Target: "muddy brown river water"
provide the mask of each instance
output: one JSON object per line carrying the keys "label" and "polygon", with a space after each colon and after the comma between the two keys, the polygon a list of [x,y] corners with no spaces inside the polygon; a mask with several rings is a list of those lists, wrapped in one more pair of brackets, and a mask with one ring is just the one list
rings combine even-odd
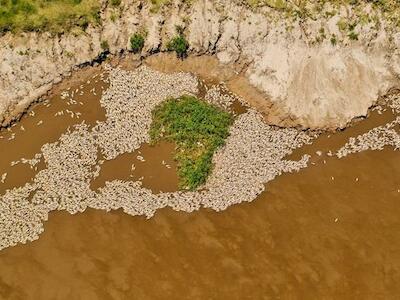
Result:
{"label": "muddy brown river water", "polygon": [[[106,212],[90,209],[81,214],[71,215],[65,212],[52,212],[38,241],[0,250],[0,299],[398,299],[400,295],[400,153],[389,148],[379,151],[366,151],[340,159],[326,155],[327,150],[336,151],[352,136],[356,136],[393,119],[393,115],[388,111],[382,114],[374,112],[366,119],[341,132],[321,134],[313,143],[295,151],[291,156],[298,158],[305,153],[312,155],[310,166],[297,173],[281,175],[267,185],[266,190],[255,201],[233,206],[222,212],[204,209],[191,213],[176,212],[168,208],[159,210],[152,219],[128,216],[121,211]],[[84,120],[92,125],[106,117],[98,101],[103,90],[107,88],[106,74],[99,70],[86,69],[56,87],[46,103],[34,105],[26,115],[8,131],[0,131],[0,173],[7,172],[7,179],[0,186],[0,194],[13,187],[23,185],[38,171],[26,164],[9,165],[21,158],[32,158],[44,143],[56,141],[67,128]],[[155,192],[176,190],[178,181],[173,156],[174,144],[162,143],[154,147],[144,145],[134,153],[121,155],[114,160],[104,162],[99,177],[91,184],[94,189],[103,186],[105,181],[113,179],[142,180],[144,186],[150,188]],[[61,91],[67,88],[76,91],[75,104],[61,98]],[[235,103],[238,114],[242,110]],[[323,151],[320,157],[315,151]],[[37,169],[45,167],[42,162]]]}

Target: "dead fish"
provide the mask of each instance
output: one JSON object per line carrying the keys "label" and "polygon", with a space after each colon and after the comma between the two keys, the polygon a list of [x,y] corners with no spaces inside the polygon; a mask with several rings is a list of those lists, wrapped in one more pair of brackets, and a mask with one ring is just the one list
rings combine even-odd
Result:
{"label": "dead fish", "polygon": [[1,177],[1,181],[0,179],[1,183],[4,183],[6,179],[7,175],[7,173],[3,173]]}

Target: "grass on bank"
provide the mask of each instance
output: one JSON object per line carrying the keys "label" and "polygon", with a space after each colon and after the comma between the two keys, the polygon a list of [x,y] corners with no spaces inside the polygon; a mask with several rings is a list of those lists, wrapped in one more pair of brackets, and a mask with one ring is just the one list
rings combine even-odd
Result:
{"label": "grass on bank", "polygon": [[163,5],[167,5],[172,1],[170,0],[150,0],[151,5],[152,5],[151,9],[152,13],[153,11],[154,13],[159,11],[161,7],[165,6]]}
{"label": "grass on bank", "polygon": [[251,6],[268,6],[272,8],[279,9],[290,9],[307,7],[312,8],[318,10],[318,7],[321,8],[328,3],[335,7],[342,5],[349,6],[356,8],[362,6],[366,4],[371,4],[376,7],[381,9],[383,11],[392,11],[398,8],[399,4],[399,0],[247,0],[247,3]]}
{"label": "grass on bank", "polygon": [[[317,19],[324,9],[327,4],[331,7],[331,11],[324,11],[325,14],[332,16],[337,14],[341,7],[351,7],[352,11],[351,15],[353,20],[348,21],[355,21],[358,23],[376,23],[377,13],[380,14],[387,20],[396,26],[400,26],[400,0],[246,0],[247,4],[252,7],[261,7],[266,6],[284,13],[286,18]],[[365,12],[364,8],[370,4],[376,12],[372,14]]]}
{"label": "grass on bank", "polygon": [[229,127],[233,121],[232,115],[212,105],[191,96],[183,96],[179,98],[168,100],[155,108],[153,112],[153,120],[150,131],[151,141],[153,144],[162,139],[174,142],[176,145],[176,154],[175,158],[178,164],[178,174],[181,188],[193,190],[203,184],[210,173],[212,168],[212,158],[215,151],[220,147],[224,145],[225,141],[229,134]]}
{"label": "grass on bank", "polygon": [[[0,0],[0,34],[9,31],[16,32],[39,31],[46,31],[54,33],[61,33],[67,31],[73,27],[79,27],[84,29],[90,24],[95,24],[100,22],[100,0]],[[158,12],[161,7],[171,4],[171,0],[148,0],[152,12]],[[109,0],[107,4],[111,7],[117,7],[121,5],[122,0]],[[182,0],[186,3],[190,3],[191,0]],[[116,19],[117,17],[114,13],[111,18]]]}
{"label": "grass on bank", "polygon": [[[47,31],[55,33],[61,33],[75,27],[79,27],[84,29],[90,24],[95,24],[100,22],[100,0],[0,0],[0,34],[7,31],[19,32],[24,31]],[[343,22],[344,27],[349,27],[349,24],[365,24],[369,23],[379,25],[380,14],[393,25],[400,26],[400,0],[247,0],[244,2],[253,7],[258,7],[267,6],[281,12],[284,18],[291,19],[316,19],[322,14],[329,16],[336,15],[342,6],[352,7],[351,16]],[[147,0],[151,8],[151,12],[157,12],[162,8],[171,4],[172,0]],[[122,4],[122,0],[108,0],[109,7],[117,7]],[[376,12],[369,14],[364,11],[365,5],[371,5]],[[181,2],[189,5],[195,0],[181,0]],[[115,20],[118,17],[115,13],[110,17]],[[355,37],[349,28],[348,32],[354,39]],[[330,10],[325,10],[326,4],[329,4]]]}
{"label": "grass on bank", "polygon": [[78,26],[85,29],[91,23],[95,23],[99,22],[100,12],[99,0],[0,0],[0,32],[11,31],[15,32],[24,31],[48,31],[56,33],[60,33],[73,27]]}
{"label": "grass on bank", "polygon": [[[151,7],[151,12],[156,13],[162,8],[165,6],[167,6],[173,3],[173,1],[171,0],[148,0],[149,3],[150,1]],[[193,0],[181,0],[182,3],[186,4],[190,4],[195,1]]]}

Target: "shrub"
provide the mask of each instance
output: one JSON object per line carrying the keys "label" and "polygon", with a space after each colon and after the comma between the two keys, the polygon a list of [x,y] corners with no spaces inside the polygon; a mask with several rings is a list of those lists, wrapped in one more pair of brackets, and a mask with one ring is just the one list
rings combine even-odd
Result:
{"label": "shrub", "polygon": [[150,1],[152,5],[150,11],[153,13],[155,13],[159,11],[163,6],[167,5],[172,1],[170,0],[152,0]]}
{"label": "shrub", "polygon": [[351,31],[348,35],[349,39],[352,40],[358,40],[358,34],[353,31]]}
{"label": "shrub", "polygon": [[336,46],[337,42],[337,39],[335,34],[332,34],[331,38],[330,39],[331,44],[334,46]]}
{"label": "shrub", "polygon": [[342,31],[345,31],[347,29],[348,25],[345,19],[343,18],[341,18],[337,23],[338,28]]}
{"label": "shrub", "polygon": [[155,143],[162,138],[176,143],[176,154],[175,158],[178,163],[178,174],[181,188],[189,189],[193,190],[204,183],[212,168],[212,158],[215,151],[224,144],[229,134],[229,127],[232,123],[233,119],[230,114],[212,105],[198,99],[192,96],[183,96],[179,98],[168,100],[155,108],[153,112],[153,120],[150,130],[151,143]]}
{"label": "shrub", "polygon": [[131,48],[134,53],[139,53],[143,49],[144,43],[145,42],[144,37],[140,34],[137,33],[132,36],[131,36],[130,40],[130,44]]}
{"label": "shrub", "polygon": [[111,0],[111,5],[114,6],[119,6],[121,4],[121,0]]}
{"label": "shrub", "polygon": [[177,55],[179,58],[183,58],[186,57],[187,51],[187,50],[189,47],[189,45],[185,38],[183,34],[179,34],[170,40],[167,45],[167,49],[170,51],[175,51]]}
{"label": "shrub", "polygon": [[109,46],[108,41],[104,40],[102,40],[100,45],[103,51],[109,51]]}

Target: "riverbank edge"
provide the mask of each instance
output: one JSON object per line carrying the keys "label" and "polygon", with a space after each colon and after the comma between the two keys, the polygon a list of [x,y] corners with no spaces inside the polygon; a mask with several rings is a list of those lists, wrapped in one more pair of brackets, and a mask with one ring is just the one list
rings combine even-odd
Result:
{"label": "riverbank edge", "polygon": [[[289,32],[282,32],[283,22],[266,23],[269,17],[259,11],[254,11],[226,0],[210,3],[204,0],[199,0],[189,8],[178,3],[158,13],[151,13],[148,6],[137,8],[137,2],[126,0],[120,10],[120,19],[113,21],[108,20],[115,10],[105,7],[101,12],[103,24],[100,28],[90,27],[82,34],[76,35],[67,33],[59,37],[34,33],[15,36],[8,34],[0,38],[0,45],[5,46],[3,63],[0,67],[0,86],[3,90],[0,95],[0,123],[4,127],[18,119],[31,103],[37,101],[73,72],[83,67],[97,65],[109,55],[110,61],[119,60],[129,53],[129,35],[140,30],[146,31],[146,41],[142,52],[145,62],[167,51],[166,42],[176,34],[176,25],[182,26],[190,46],[187,58],[213,56],[224,71],[222,81],[228,77],[231,86],[240,85],[251,85],[254,91],[247,101],[264,114],[268,123],[276,126],[332,130],[345,127],[355,118],[367,116],[369,108],[392,89],[399,88],[400,52],[399,53],[400,33],[390,33],[384,25],[381,29],[359,28],[360,41],[352,41],[343,33],[338,46],[329,41],[313,44],[310,35],[321,30],[316,26],[319,20],[293,24],[294,28]],[[233,9],[226,13],[218,10],[224,3]],[[327,26],[330,32],[337,30],[337,25],[330,22]],[[109,49],[105,50],[101,47],[102,41],[108,41]],[[185,23],[186,18],[192,18],[191,22]],[[175,60],[176,65],[181,65],[179,60]]]}

